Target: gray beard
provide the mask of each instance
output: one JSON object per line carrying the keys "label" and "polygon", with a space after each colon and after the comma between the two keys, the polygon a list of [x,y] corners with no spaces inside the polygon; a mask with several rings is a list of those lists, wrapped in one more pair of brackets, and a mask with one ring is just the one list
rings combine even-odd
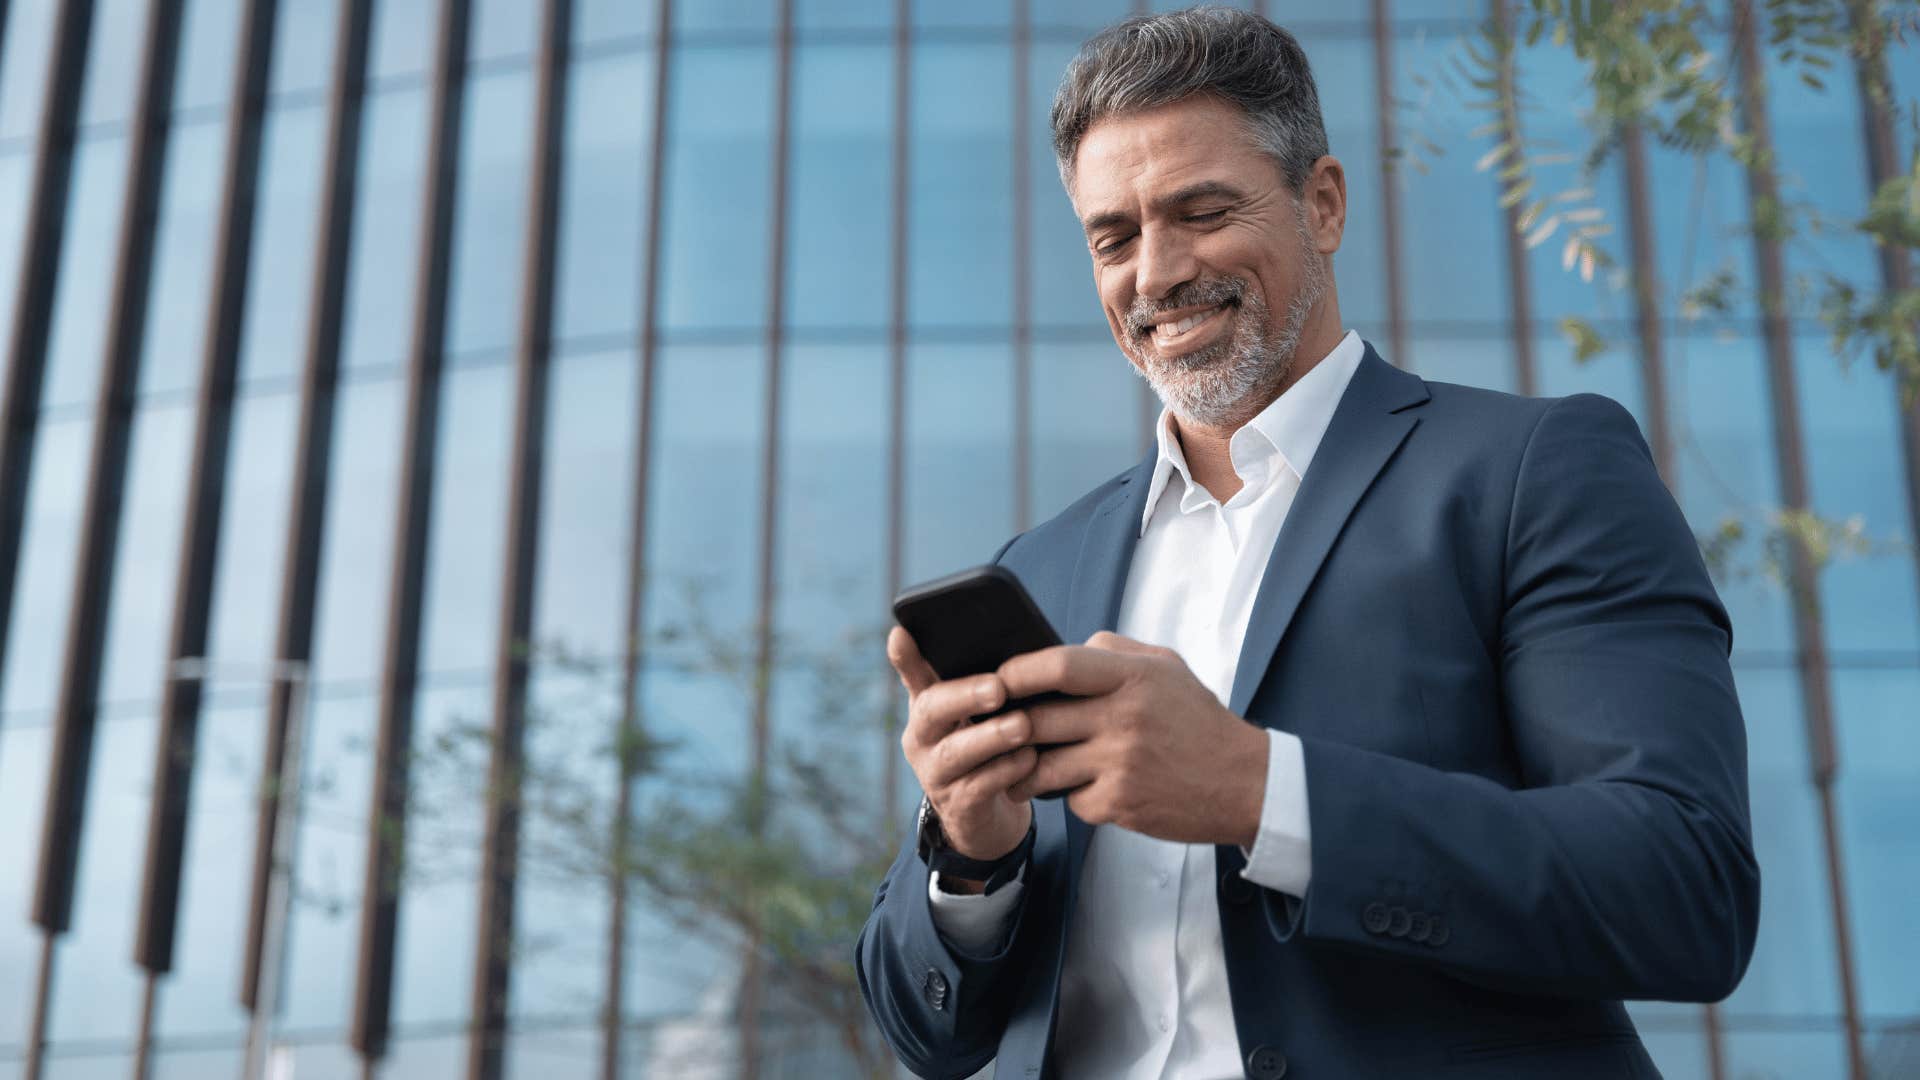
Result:
{"label": "gray beard", "polygon": [[1217,428],[1236,427],[1258,413],[1276,388],[1284,384],[1291,371],[1307,317],[1326,291],[1328,272],[1316,255],[1307,262],[1301,287],[1290,300],[1286,313],[1270,336],[1262,334],[1269,323],[1269,310],[1262,299],[1242,283],[1232,336],[1196,352],[1169,359],[1149,352],[1150,342],[1135,353],[1136,367],[1163,403],[1181,423]]}

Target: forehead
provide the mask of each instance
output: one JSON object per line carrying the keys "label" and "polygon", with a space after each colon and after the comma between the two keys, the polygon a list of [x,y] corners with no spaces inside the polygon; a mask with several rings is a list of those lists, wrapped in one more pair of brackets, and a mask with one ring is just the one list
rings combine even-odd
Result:
{"label": "forehead", "polygon": [[1161,194],[1207,180],[1229,181],[1243,190],[1281,181],[1278,165],[1256,147],[1247,130],[1243,113],[1235,106],[1212,97],[1200,96],[1144,111],[1107,116],[1090,127],[1080,143],[1075,161],[1073,202],[1083,221],[1101,213],[1130,211]]}

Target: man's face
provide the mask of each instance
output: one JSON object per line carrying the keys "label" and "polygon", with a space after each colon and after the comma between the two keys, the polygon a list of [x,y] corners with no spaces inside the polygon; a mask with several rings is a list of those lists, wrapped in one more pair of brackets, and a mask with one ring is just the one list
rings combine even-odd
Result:
{"label": "man's face", "polygon": [[[1089,129],[1078,150],[1072,198],[1086,231],[1098,292],[1115,341],[1182,422],[1229,428],[1249,419],[1287,383],[1297,347],[1331,281],[1322,256],[1337,247],[1344,214],[1344,184],[1336,161],[1325,157],[1299,197],[1288,188],[1280,166],[1255,145],[1237,108],[1211,97],[1197,97],[1152,110],[1106,118]],[[1329,173],[1338,193],[1339,220],[1309,212]]]}

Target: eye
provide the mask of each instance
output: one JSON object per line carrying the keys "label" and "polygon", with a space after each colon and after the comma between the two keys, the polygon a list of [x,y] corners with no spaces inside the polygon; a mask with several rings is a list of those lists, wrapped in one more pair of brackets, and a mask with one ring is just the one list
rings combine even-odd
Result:
{"label": "eye", "polygon": [[1111,255],[1116,253],[1131,241],[1132,236],[1128,235],[1109,239],[1098,244],[1094,249],[1095,254],[1103,256]]}
{"label": "eye", "polygon": [[1190,214],[1185,216],[1184,220],[1191,223],[1198,223],[1202,224],[1218,220],[1227,212],[1223,209],[1213,211]]}

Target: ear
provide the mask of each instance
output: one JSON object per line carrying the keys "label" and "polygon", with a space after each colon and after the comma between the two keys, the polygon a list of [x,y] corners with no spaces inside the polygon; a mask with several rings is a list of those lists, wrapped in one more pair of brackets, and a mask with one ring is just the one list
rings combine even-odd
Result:
{"label": "ear", "polygon": [[1305,202],[1309,229],[1315,237],[1317,250],[1324,255],[1331,255],[1339,249],[1342,241],[1347,210],[1347,196],[1343,165],[1333,155],[1323,155],[1314,164],[1302,187],[1300,198]]}

